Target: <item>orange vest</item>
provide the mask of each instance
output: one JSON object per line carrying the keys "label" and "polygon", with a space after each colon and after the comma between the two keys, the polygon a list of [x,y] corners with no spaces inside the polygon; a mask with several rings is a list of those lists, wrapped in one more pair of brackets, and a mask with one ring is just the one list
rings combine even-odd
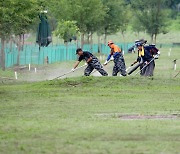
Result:
{"label": "orange vest", "polygon": [[117,45],[113,44],[111,46],[111,51],[113,54],[117,52],[121,52],[121,50]]}

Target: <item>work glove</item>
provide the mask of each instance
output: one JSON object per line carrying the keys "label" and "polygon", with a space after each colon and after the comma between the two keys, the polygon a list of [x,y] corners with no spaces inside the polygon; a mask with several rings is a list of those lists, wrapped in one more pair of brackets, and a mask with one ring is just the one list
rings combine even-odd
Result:
{"label": "work glove", "polygon": [[159,50],[156,55],[154,55],[155,60],[156,59],[159,59],[160,53],[160,52]]}
{"label": "work glove", "polygon": [[111,55],[110,61],[113,61],[114,59],[113,55],[112,57]]}
{"label": "work glove", "polygon": [[144,62],[146,66],[147,65],[150,63],[146,61]]}
{"label": "work glove", "polygon": [[106,60],[103,65],[104,65],[104,66],[108,64],[108,61]]}
{"label": "work glove", "polygon": [[74,72],[75,70],[73,67],[71,71]]}
{"label": "work glove", "polygon": [[160,54],[160,50],[159,52],[158,50],[157,55],[154,56],[156,56],[155,59],[159,59]]}

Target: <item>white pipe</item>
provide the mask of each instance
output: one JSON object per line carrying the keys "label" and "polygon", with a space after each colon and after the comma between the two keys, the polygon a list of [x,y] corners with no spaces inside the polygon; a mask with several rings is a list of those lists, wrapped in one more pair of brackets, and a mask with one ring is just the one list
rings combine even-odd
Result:
{"label": "white pipe", "polygon": [[177,65],[175,63],[174,65],[174,70],[178,69],[177,68]]}
{"label": "white pipe", "polygon": [[17,74],[17,72],[15,72],[15,79],[17,80],[18,79]]}
{"label": "white pipe", "polygon": [[171,54],[169,51],[168,54],[169,58]]}
{"label": "white pipe", "polygon": [[171,55],[172,48],[171,50],[171,47],[168,53],[169,58]]}
{"label": "white pipe", "polygon": [[31,64],[29,64],[29,72],[31,69]]}

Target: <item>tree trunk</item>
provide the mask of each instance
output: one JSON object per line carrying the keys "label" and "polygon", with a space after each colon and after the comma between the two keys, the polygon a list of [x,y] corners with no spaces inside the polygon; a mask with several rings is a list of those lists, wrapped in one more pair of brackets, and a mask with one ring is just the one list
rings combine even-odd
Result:
{"label": "tree trunk", "polygon": [[91,32],[90,39],[90,48],[93,53],[92,49],[93,51],[93,34]]}
{"label": "tree trunk", "polygon": [[154,39],[154,44],[156,44],[157,36],[157,34],[155,34]]}
{"label": "tree trunk", "polygon": [[26,35],[22,34],[23,39],[22,42],[22,47],[21,49],[23,52],[24,48],[25,40],[25,36]]}
{"label": "tree trunk", "polygon": [[153,41],[154,34],[151,34],[151,43],[152,45]]}
{"label": "tree trunk", "polygon": [[105,46],[107,43],[107,30],[105,28],[105,30],[104,42]]}
{"label": "tree trunk", "polygon": [[92,34],[88,33],[87,36],[88,34],[87,39],[88,44],[90,44],[90,35]]}
{"label": "tree trunk", "polygon": [[138,30],[137,34],[138,32],[138,38],[139,40],[140,33]]}
{"label": "tree trunk", "polygon": [[10,52],[12,52],[13,45],[13,41],[11,36],[10,38]]}
{"label": "tree trunk", "polygon": [[105,46],[107,43],[107,34],[105,32],[104,41]]}
{"label": "tree trunk", "polygon": [[5,39],[3,38],[1,38],[1,57],[0,55],[1,59],[0,57],[1,63],[1,67],[4,72],[5,70],[5,49],[4,51],[5,47]]}
{"label": "tree trunk", "polygon": [[101,48],[100,50],[101,46],[100,41],[100,36],[98,34],[98,53],[102,52],[101,51]]}
{"label": "tree trunk", "polygon": [[76,43],[76,48],[80,47],[79,46],[79,42],[77,38]]}
{"label": "tree trunk", "polygon": [[[160,21],[158,20],[161,9],[161,0],[158,0],[157,10],[156,17],[156,21]],[[154,38],[154,42],[156,45],[156,39],[159,32],[158,28],[159,30],[159,26],[157,26],[155,30]]]}
{"label": "tree trunk", "polygon": [[83,48],[84,44],[84,33],[82,33],[81,36],[81,48]]}
{"label": "tree trunk", "polygon": [[20,58],[21,44],[21,35],[19,35],[18,45],[18,49],[17,62],[18,67],[20,64]]}

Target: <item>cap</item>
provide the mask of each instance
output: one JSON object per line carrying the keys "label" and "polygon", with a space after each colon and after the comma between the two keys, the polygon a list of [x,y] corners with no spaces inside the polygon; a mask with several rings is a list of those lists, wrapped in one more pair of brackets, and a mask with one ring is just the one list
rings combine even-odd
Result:
{"label": "cap", "polygon": [[113,44],[114,44],[112,40],[109,40],[108,43],[108,45]]}
{"label": "cap", "polygon": [[135,43],[136,47],[144,45],[143,44],[143,43],[138,41],[136,42]]}
{"label": "cap", "polygon": [[83,49],[79,48],[76,50],[76,54],[78,54],[79,51],[83,51],[81,50]]}

